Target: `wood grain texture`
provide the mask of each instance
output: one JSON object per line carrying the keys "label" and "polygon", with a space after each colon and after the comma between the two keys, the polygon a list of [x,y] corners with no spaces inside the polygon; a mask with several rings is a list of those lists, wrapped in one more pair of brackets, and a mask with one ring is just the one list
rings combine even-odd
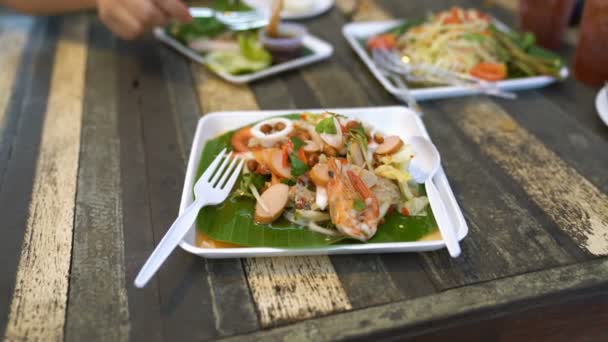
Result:
{"label": "wood grain texture", "polygon": [[[117,93],[118,127],[120,146],[121,185],[126,185],[121,190],[123,210],[122,214],[125,258],[125,278],[127,285],[130,326],[130,340],[139,341],[163,341],[163,320],[160,304],[160,285],[155,278],[143,289],[138,289],[131,285],[141,267],[155,246],[154,234],[151,225],[149,197],[147,186],[145,153],[142,135],[142,118],[139,112],[138,99],[139,78],[139,63],[135,52],[142,48],[119,40],[116,44],[117,65],[116,66],[118,79],[116,85],[118,89]],[[103,42],[111,37],[112,33],[95,25],[94,30]],[[203,326],[211,328],[211,324]]]}
{"label": "wood grain texture", "polygon": [[4,155],[0,165],[5,170],[0,188],[0,217],[2,217],[2,237],[0,241],[0,257],[3,267],[0,279],[0,308],[4,308],[0,314],[0,336],[4,336],[14,292],[16,276],[21,254],[21,250],[33,187],[36,161],[38,156],[42,130],[46,108],[58,33],[57,20],[39,19],[35,23],[22,56],[23,56],[17,71],[17,77],[5,114],[5,119],[1,143],[9,152]]}
{"label": "wood grain texture", "polygon": [[373,21],[390,20],[391,16],[383,9],[379,6],[375,0],[337,0],[336,5],[340,11],[352,21]]}
{"label": "wood grain texture", "polygon": [[495,104],[485,101],[462,100],[465,102],[461,119],[456,122],[465,133],[479,145],[484,154],[488,155],[522,186],[533,201],[540,207],[582,248],[595,255],[604,255],[608,253],[608,196],[568,165],[534,136],[518,124]]}
{"label": "wood grain texture", "polygon": [[99,340],[126,341],[129,336],[129,322],[128,303],[125,279],[124,246],[120,175],[120,143],[118,135],[118,113],[116,101],[107,100],[117,98],[117,79],[116,58],[114,52],[115,42],[110,36],[100,34],[100,23],[95,23],[88,36],[89,46],[85,80],[88,86],[85,87],[80,154],[80,165],[78,175],[78,192],[76,198],[76,206],[66,331],[66,341],[88,341]]}
{"label": "wood grain texture", "polygon": [[198,120],[202,115],[196,88],[194,86],[194,81],[189,60],[172,49],[167,49],[163,48],[160,52],[160,57],[163,64],[164,77],[166,81],[172,108],[173,108],[174,120],[177,131],[179,148],[181,153],[182,160],[187,163],[190,152],[192,142],[194,138],[195,130]]}
{"label": "wood grain texture", "polygon": [[255,97],[250,88],[246,85],[239,85],[229,83],[212,74],[209,70],[199,64],[192,63],[192,70],[201,108],[203,113],[232,110],[254,110],[258,109]]}
{"label": "wood grain texture", "polygon": [[423,254],[424,266],[436,285],[441,289],[456,287],[571,263],[585,258],[584,253],[580,253],[578,247],[570,242],[569,237],[555,234],[559,229],[546,229],[554,224],[530,203],[526,193],[513,186],[511,178],[494,164],[492,160],[478,151],[478,146],[467,138],[448,118],[458,121],[461,108],[455,99],[435,101],[440,105],[425,105],[425,121],[428,126],[433,141],[441,152],[443,165],[469,225],[469,236],[461,242],[463,253],[458,259],[453,259],[441,251]]}
{"label": "wood grain texture", "polygon": [[287,323],[351,309],[351,305],[332,265],[325,256],[319,257],[290,257],[245,259],[244,263],[247,271],[251,292],[259,310],[262,327],[268,327]]}
{"label": "wood grain texture", "polygon": [[226,341],[282,340],[280,341],[305,340],[324,341],[354,339],[364,340],[395,337],[404,332],[415,334],[418,328],[428,332],[428,323],[436,329],[452,320],[456,320],[463,315],[474,314],[478,317],[492,318],[536,306],[539,301],[539,296],[561,296],[563,300],[568,296],[581,295],[605,285],[608,274],[608,261],[604,258],[580,264],[551,269],[445,291],[438,294],[345,313],[307,321],[246,336],[237,336]]}
{"label": "wood grain texture", "polygon": [[32,194],[32,199],[16,281],[15,293],[11,305],[10,314],[5,336],[6,340],[31,339],[62,340],[64,330],[72,240],[80,135],[86,54],[86,18],[79,16],[66,19],[61,30],[61,38],[57,46],[49,97],[41,141]]}
{"label": "wood grain texture", "polygon": [[147,37],[141,40],[132,42],[120,42],[118,48],[121,55],[119,62],[119,132],[121,143],[121,182],[128,185],[123,188],[123,221],[125,240],[125,254],[131,324],[130,338],[134,340],[204,340],[217,338],[211,306],[211,291],[207,285],[204,267],[199,258],[177,250],[169,257],[154,279],[143,290],[134,288],[132,282],[142,265],[177,215],[178,200],[184,173],[184,161],[178,146],[178,129],[175,125],[176,114],[170,100],[165,77],[164,62],[160,55],[158,43]]}
{"label": "wood grain texture", "polygon": [[428,331],[426,335],[423,331],[419,331],[414,335],[404,331],[404,335],[398,336],[399,340],[408,340],[423,342],[440,342],[448,340],[457,342],[478,341],[546,341],[559,342],[582,341],[603,341],[608,340],[608,331],[605,327],[608,323],[608,286],[602,286],[597,290],[593,290],[574,298],[565,300],[558,296],[547,301],[540,305],[496,317],[464,320],[439,331]]}
{"label": "wood grain texture", "polygon": [[[596,134],[588,130],[582,122],[549,99],[542,95],[542,91],[530,91],[519,94],[520,101],[511,101],[503,100],[495,102],[517,122],[528,130],[567,163],[602,191],[608,194],[608,173],[605,169],[608,165],[608,155],[605,150],[608,146],[608,130],[605,130],[606,135]],[[589,117],[594,113],[588,113]],[[546,124],[551,121],[551,125]]]}
{"label": "wood grain texture", "polygon": [[[7,160],[11,145],[8,141],[11,137],[7,136],[7,130],[11,130],[8,124],[8,112],[11,99],[13,95],[13,87],[17,84],[17,73],[22,70],[19,68],[28,37],[33,27],[33,19],[25,17],[17,17],[0,14],[0,47],[0,68],[2,71],[2,77],[0,77],[0,189],[4,181],[4,175],[7,164]],[[20,78],[24,75],[18,75]]]}

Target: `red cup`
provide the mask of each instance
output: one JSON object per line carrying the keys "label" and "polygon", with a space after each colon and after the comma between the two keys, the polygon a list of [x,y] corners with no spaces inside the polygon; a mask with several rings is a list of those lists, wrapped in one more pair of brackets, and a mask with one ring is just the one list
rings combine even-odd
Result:
{"label": "red cup", "polygon": [[586,0],[581,21],[580,36],[574,59],[574,75],[580,81],[592,86],[599,86],[608,80],[608,0]]}
{"label": "red cup", "polygon": [[520,28],[522,31],[534,33],[538,44],[549,49],[556,49],[560,46],[563,34],[566,28],[573,11],[576,0],[519,0],[519,10]]}

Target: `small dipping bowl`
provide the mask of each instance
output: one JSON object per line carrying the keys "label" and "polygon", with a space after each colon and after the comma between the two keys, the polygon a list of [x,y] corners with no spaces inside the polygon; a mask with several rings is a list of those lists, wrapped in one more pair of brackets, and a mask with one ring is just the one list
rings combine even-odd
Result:
{"label": "small dipping bowl", "polygon": [[266,49],[271,53],[274,62],[282,62],[299,57],[300,54],[303,47],[303,39],[307,32],[306,28],[301,25],[289,23],[281,23],[278,29],[280,37],[277,38],[268,36],[265,29],[259,30],[259,35],[260,41],[264,47]]}

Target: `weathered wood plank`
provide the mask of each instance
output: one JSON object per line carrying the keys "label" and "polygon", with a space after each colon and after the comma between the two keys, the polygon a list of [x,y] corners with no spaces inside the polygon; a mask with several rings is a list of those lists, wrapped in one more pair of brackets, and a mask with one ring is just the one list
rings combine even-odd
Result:
{"label": "weathered wood plank", "polygon": [[[145,40],[139,46],[138,60],[141,68],[139,78],[138,101],[142,124],[142,133],[146,165],[146,174],[149,199],[151,223],[155,241],[159,241],[177,216],[183,181],[185,174],[184,166],[185,162],[178,150],[179,139],[174,120],[176,108],[172,107],[168,94],[166,81],[162,72],[165,63],[161,60],[157,42]],[[180,250],[167,259],[163,268],[159,271],[158,280],[160,287],[161,312],[163,320],[163,335],[164,339],[186,340],[213,339],[218,333],[211,304],[213,300],[213,290],[205,280],[204,263],[200,258]],[[241,318],[238,327],[246,327],[245,331],[254,329],[258,326],[246,326],[251,322]]]}
{"label": "weathered wood plank", "polygon": [[[149,196],[147,186],[145,154],[142,139],[142,124],[137,101],[139,81],[138,77],[139,69],[139,63],[135,55],[136,51],[131,44],[117,41],[116,45],[117,63],[116,67],[118,79],[115,84],[118,89],[117,94],[118,126],[120,151],[122,219],[125,257],[125,279],[127,286],[130,326],[130,340],[139,341],[162,341],[163,335],[163,330],[160,303],[160,293],[158,280],[154,279],[143,289],[138,289],[132,286],[132,282],[141,267],[155,246],[154,236],[151,227]],[[100,30],[99,35],[108,37],[112,34],[106,30]]]}
{"label": "weathered wood plank", "polygon": [[325,341],[329,340],[387,338],[403,333],[415,334],[420,326],[428,332],[429,327],[427,323],[432,322],[432,329],[438,329],[448,325],[451,321],[468,314],[473,314],[477,317],[491,318],[536,306],[543,298],[560,296],[563,301],[569,296],[584,295],[605,286],[608,275],[608,261],[604,258],[580,264],[551,269],[445,291],[435,295],[374,307],[307,321],[246,336],[237,336],[226,341],[279,340],[304,340]]}
{"label": "weathered wood plank", "polygon": [[598,116],[595,104],[595,100],[597,93],[597,89],[590,87],[571,79],[571,80],[553,85],[539,92],[544,96],[544,97],[554,103],[560,108],[577,121],[578,124],[583,126],[590,132],[599,137],[605,142],[608,141],[608,132],[605,125]]}
{"label": "weathered wood plank", "polygon": [[163,62],[163,69],[174,115],[175,126],[177,127],[178,141],[182,158],[186,164],[190,153],[191,144],[194,138],[195,128],[199,119],[202,115],[199,103],[196,89],[194,87],[194,82],[189,63],[187,58],[170,49],[161,48],[160,57]]}
{"label": "weathered wood plank", "polygon": [[[325,90],[316,95],[319,99],[336,107],[352,107],[370,105],[390,105],[398,103],[390,94],[383,89],[364,64],[355,54],[343,36],[340,28],[347,23],[344,15],[337,9],[315,20],[315,24],[308,27],[311,33],[326,40],[334,46],[334,54],[330,60],[302,69],[301,73],[303,77],[313,90]],[[365,9],[372,6],[372,2],[368,7],[360,6]]]}
{"label": "weathered wood plank", "polygon": [[567,236],[558,234],[560,230],[546,217],[530,202],[525,192],[512,185],[512,179],[478,151],[479,147],[464,137],[457,127],[450,124],[446,117],[453,116],[458,120],[458,114],[461,110],[454,100],[442,100],[437,102],[440,106],[425,104],[425,117],[432,139],[441,152],[443,165],[459,201],[469,225],[469,236],[461,242],[463,251],[460,258],[452,259],[443,251],[423,254],[424,266],[438,288],[444,289],[490,280],[569,263],[586,258],[577,246],[573,244]]}
{"label": "weathered wood plank", "polygon": [[[267,110],[277,109],[278,110],[296,108],[293,97],[289,92],[288,88],[284,81],[284,77],[274,77],[267,79],[258,81],[251,88],[255,96],[256,101],[260,108]],[[294,77],[298,73],[293,73]]]}
{"label": "weathered wood plank", "polygon": [[342,311],[350,310],[352,307],[332,265],[325,256],[319,257],[294,257],[245,259],[244,264],[247,271],[251,292],[259,310],[262,327],[268,327]]}
{"label": "weathered wood plank", "polygon": [[518,101],[496,100],[497,104],[512,116],[518,123],[540,139],[546,146],[552,150],[562,159],[569,164],[602,191],[608,194],[608,174],[606,170],[608,163],[608,155],[605,151],[608,147],[608,130],[604,130],[605,135],[597,135],[590,131],[576,118],[542,95],[542,91],[520,92]]}
{"label": "weathered wood plank", "polygon": [[4,114],[3,133],[1,143],[11,153],[6,153],[0,161],[0,167],[5,168],[0,189],[0,216],[2,220],[3,234],[0,240],[0,258],[4,267],[0,279],[0,306],[7,309],[0,311],[0,336],[4,336],[14,289],[17,270],[21,254],[21,249],[31,198],[36,161],[38,155],[42,128],[45,114],[58,30],[57,21],[43,19],[36,21],[23,52],[21,61],[16,72],[17,77]]}
{"label": "weathered wood plank", "polygon": [[473,101],[469,99],[463,99],[462,114],[457,121],[453,119],[463,132],[479,145],[483,153],[491,157],[499,166],[519,183],[534,202],[541,208],[582,248],[595,255],[604,255],[608,253],[608,197],[578,172],[569,166],[539,140],[518,124],[496,105],[487,101]]}
{"label": "weathered wood plank", "polygon": [[[327,257],[318,257],[312,258],[299,257],[295,258],[271,258],[246,260],[242,263],[246,273],[250,291],[258,312],[260,323],[263,327],[267,327],[308,318],[318,314],[328,314],[332,312],[347,310],[350,306],[347,297],[336,276],[332,265]],[[200,102],[204,112],[227,110],[254,110],[259,108],[254,93],[249,86],[236,86],[220,80],[202,68],[198,67],[194,70],[198,86]],[[271,89],[286,95],[285,88],[277,81],[272,81]],[[213,307],[219,310],[219,315],[225,311],[219,304],[227,305],[216,295],[213,300],[218,304]],[[267,80],[258,90],[258,94],[264,93],[263,97],[276,95],[264,90],[264,86],[270,86]],[[289,305],[285,301],[285,296],[291,292],[280,290],[276,292],[275,288],[297,290],[290,298]],[[325,291],[329,291],[333,294],[333,298],[325,295]],[[283,104],[290,105],[288,100],[282,99]],[[261,102],[271,103],[268,98]],[[277,109],[275,102],[271,108]],[[224,262],[232,266],[234,263]],[[210,259],[206,262],[215,262]]]}
{"label": "weathered wood plank", "polygon": [[184,161],[178,146],[178,134],[174,119],[177,114],[173,112],[159,50],[161,45],[150,39],[144,39],[136,42],[119,44],[121,59],[119,63],[119,96],[122,184],[130,184],[123,187],[123,221],[125,240],[126,265],[131,323],[131,340],[169,339],[186,340],[211,339],[217,337],[211,306],[211,292],[205,279],[204,266],[197,257],[176,250],[146,289],[139,290],[130,285],[142,265],[177,214],[177,206],[181,184],[184,174]]}
{"label": "weathered wood plank", "polygon": [[129,336],[129,319],[127,293],[125,281],[124,252],[120,173],[120,144],[118,134],[118,113],[116,101],[107,99],[117,99],[117,75],[115,51],[115,40],[109,36],[99,22],[92,23],[88,39],[89,43],[84,100],[76,208],[65,341],[88,341],[99,340],[126,341]]}
{"label": "weathered wood plank", "polygon": [[532,307],[513,311],[508,314],[490,318],[477,317],[473,314],[463,317],[456,322],[439,331],[433,328],[435,324],[428,324],[429,330],[418,329],[414,332],[405,331],[397,338],[403,341],[430,342],[442,342],[447,340],[459,342],[476,341],[545,341],[560,342],[583,341],[603,341],[608,340],[608,332],[605,327],[608,323],[608,286],[600,286],[598,290],[594,289],[573,298],[562,298],[558,295]]}
{"label": "weathered wood plank", "polygon": [[229,83],[215,76],[209,71],[199,64],[192,63],[192,70],[199,98],[200,105],[203,113],[232,110],[254,110],[259,109],[254,95],[247,85],[238,85]]}
{"label": "weathered wood plank", "polygon": [[86,36],[87,22],[84,16],[66,18],[61,28],[61,38],[57,46],[50,91],[37,162],[29,214],[16,281],[15,292],[12,303],[5,337],[10,340],[15,339],[34,339],[59,340],[63,338],[64,330],[72,240],[80,135],[86,54]]}
{"label": "weathered wood plank", "polygon": [[18,79],[23,79],[25,75],[20,74],[23,70],[19,67],[23,56],[27,41],[33,25],[33,21],[31,18],[8,15],[0,15],[0,44],[3,48],[0,51],[0,69],[3,70],[3,77],[0,78],[0,190],[4,181],[4,174],[8,163],[7,161],[11,145],[9,142],[14,135],[9,133],[16,131],[10,127],[9,120],[10,116],[8,112],[11,104],[10,102],[14,95],[13,90],[18,83]]}

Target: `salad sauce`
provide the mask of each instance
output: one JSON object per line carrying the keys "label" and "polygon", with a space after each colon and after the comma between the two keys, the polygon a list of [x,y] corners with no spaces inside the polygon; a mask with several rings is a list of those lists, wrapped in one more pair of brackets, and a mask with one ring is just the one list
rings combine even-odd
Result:
{"label": "salad sauce", "polygon": [[234,244],[222,242],[214,240],[207,235],[200,231],[196,229],[195,240],[195,246],[203,248],[238,248],[242,246]]}

